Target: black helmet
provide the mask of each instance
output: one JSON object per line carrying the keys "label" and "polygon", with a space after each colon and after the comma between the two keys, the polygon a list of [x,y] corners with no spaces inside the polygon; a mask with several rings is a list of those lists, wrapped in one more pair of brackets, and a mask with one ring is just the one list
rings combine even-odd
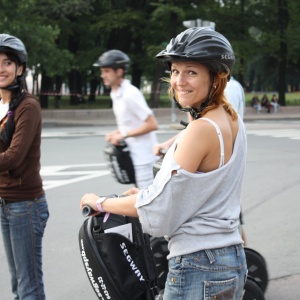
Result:
{"label": "black helmet", "polygon": [[126,71],[128,70],[130,61],[129,57],[123,52],[118,50],[110,50],[108,51],[103,53],[99,58],[93,65],[93,66],[100,67],[110,67],[114,69],[121,68],[122,68]]}
{"label": "black helmet", "polygon": [[224,36],[210,28],[204,27],[194,27],[186,30],[181,33],[175,38],[172,39],[165,49],[155,56],[164,62],[170,67],[170,62],[174,60],[194,61],[198,61],[211,67],[213,72],[220,70],[220,67],[224,69],[224,65],[227,66],[230,72],[231,73],[235,60],[234,52],[228,40]]}
{"label": "black helmet", "polygon": [[27,62],[28,58],[26,49],[22,41],[19,39],[13,36],[6,34],[0,34],[0,51],[9,52],[10,52],[16,55],[18,59],[21,64],[25,64]]}

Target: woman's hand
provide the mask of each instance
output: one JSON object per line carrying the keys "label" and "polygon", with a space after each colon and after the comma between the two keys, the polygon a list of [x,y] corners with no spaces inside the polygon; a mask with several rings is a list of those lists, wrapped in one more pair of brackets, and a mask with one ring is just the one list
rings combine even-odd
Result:
{"label": "woman's hand", "polygon": [[99,198],[100,197],[94,194],[90,193],[91,194],[85,194],[82,198],[80,202],[80,210],[82,210],[85,205],[87,205],[91,207],[95,212],[98,212],[97,205],[96,207],[96,202]]}
{"label": "woman's hand", "polygon": [[124,195],[128,196],[137,194],[139,191],[139,189],[135,187],[132,188],[122,193],[122,195]]}

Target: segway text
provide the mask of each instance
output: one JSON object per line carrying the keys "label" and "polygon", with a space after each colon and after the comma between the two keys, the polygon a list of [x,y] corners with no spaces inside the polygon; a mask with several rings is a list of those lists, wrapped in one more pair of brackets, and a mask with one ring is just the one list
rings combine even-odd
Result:
{"label": "segway text", "polygon": [[126,259],[129,263],[131,268],[139,279],[141,281],[145,281],[144,277],[142,276],[141,272],[137,267],[134,262],[132,258],[129,254],[125,243],[120,244],[120,246],[123,251],[124,257],[125,255]]}

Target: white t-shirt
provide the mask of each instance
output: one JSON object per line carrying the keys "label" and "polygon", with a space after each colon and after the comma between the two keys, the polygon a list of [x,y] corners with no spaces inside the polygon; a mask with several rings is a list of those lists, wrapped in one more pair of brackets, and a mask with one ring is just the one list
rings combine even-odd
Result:
{"label": "white t-shirt", "polygon": [[9,103],[5,103],[4,105],[2,100],[0,100],[0,121],[6,116],[9,108]]}
{"label": "white t-shirt", "polygon": [[[121,84],[120,88],[116,91],[111,91],[110,95],[113,103],[113,109],[119,131],[123,134],[131,130],[138,128],[143,125],[148,116],[153,114],[152,110],[148,106],[144,97],[140,90],[131,84],[128,80],[124,79]],[[128,146],[134,165],[142,165],[155,162],[156,158],[153,153],[153,148],[157,143],[156,135],[154,131],[140,136],[126,138],[126,142]]]}
{"label": "white t-shirt", "polygon": [[227,99],[231,104],[236,111],[241,117],[243,120],[245,108],[245,97],[244,90],[240,83],[232,77],[231,77],[229,82],[227,82],[227,85],[224,92]]}

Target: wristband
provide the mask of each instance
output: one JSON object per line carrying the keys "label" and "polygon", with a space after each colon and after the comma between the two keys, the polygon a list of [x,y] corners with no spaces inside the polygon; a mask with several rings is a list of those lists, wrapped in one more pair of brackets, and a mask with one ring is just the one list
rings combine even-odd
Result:
{"label": "wristband", "polygon": [[101,212],[105,212],[102,207],[102,202],[103,202],[108,198],[106,197],[100,197],[96,202],[97,209]]}

